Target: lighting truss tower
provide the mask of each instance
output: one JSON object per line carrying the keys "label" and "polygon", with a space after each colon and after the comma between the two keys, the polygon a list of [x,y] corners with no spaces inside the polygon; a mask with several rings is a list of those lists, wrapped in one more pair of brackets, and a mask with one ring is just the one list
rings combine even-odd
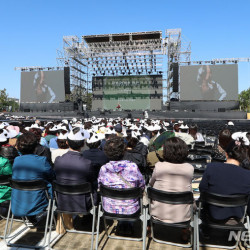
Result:
{"label": "lighting truss tower", "polygon": [[[174,98],[179,99],[179,68],[180,64],[182,64],[190,62],[191,52],[191,43],[185,40],[181,33],[181,29],[167,29],[166,32],[167,55],[167,101],[170,101],[171,98]],[[174,77],[175,73],[176,74],[178,75]],[[173,71],[178,70],[175,72]],[[176,81],[178,82],[173,82]]]}
{"label": "lighting truss tower", "polygon": [[58,58],[62,60],[64,59],[64,63],[65,67],[70,67],[70,77],[71,95],[69,99],[71,99],[71,101],[79,102],[83,100],[87,96],[88,92],[88,85],[87,66],[87,62],[82,53],[79,49],[80,39],[76,36],[64,36],[63,41],[64,57]]}

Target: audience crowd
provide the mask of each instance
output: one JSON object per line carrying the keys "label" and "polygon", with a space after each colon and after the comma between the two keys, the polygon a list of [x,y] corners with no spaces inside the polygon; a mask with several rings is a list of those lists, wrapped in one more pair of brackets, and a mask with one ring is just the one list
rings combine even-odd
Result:
{"label": "audience crowd", "polygon": [[[77,119],[45,122],[38,120],[31,122],[29,127],[24,127],[21,122],[15,126],[5,122],[0,122],[0,175],[7,175],[16,180],[29,180],[40,179],[46,181],[50,193],[52,196],[52,183],[55,179],[59,184],[79,184],[85,182],[91,182],[93,191],[95,205],[98,201],[98,190],[101,185],[121,189],[139,187],[145,191],[148,185],[156,189],[169,192],[177,192],[192,191],[192,183],[195,169],[191,162],[192,157],[198,157],[193,153],[197,148],[211,149],[207,165],[199,186],[200,191],[205,191],[227,195],[234,194],[250,194],[250,154],[249,143],[250,131],[233,131],[233,125],[227,124],[212,144],[207,142],[206,135],[199,132],[197,124],[188,124],[181,121],[176,122],[164,120],[115,118],[105,119],[92,117],[84,120]],[[12,211],[17,216],[27,216],[32,223],[47,205],[47,199],[42,191],[31,191],[21,195],[19,191],[8,186],[0,186],[0,214],[6,216],[10,199],[12,204]],[[168,223],[176,223],[190,220],[190,205],[171,205],[152,201],[150,214],[156,219]],[[139,200],[113,200],[109,198],[103,198],[103,208],[108,213],[125,214],[129,215],[137,213],[140,207]],[[85,212],[91,207],[90,195],[66,195],[60,194],[57,201],[67,211]],[[209,206],[204,213],[211,219],[225,223],[237,223],[243,215],[242,209],[219,208],[215,206]],[[125,232],[132,231],[131,223],[120,223],[121,231]]]}

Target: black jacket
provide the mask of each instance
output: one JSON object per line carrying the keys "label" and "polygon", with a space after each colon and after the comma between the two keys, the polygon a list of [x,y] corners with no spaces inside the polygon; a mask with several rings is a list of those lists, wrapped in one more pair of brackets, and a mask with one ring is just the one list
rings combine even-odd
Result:
{"label": "black jacket", "polygon": [[[83,183],[88,182],[93,183],[98,181],[94,177],[94,173],[93,173],[90,160],[84,158],[82,153],[74,151],[69,151],[62,156],[58,156],[55,161],[54,166],[54,170],[56,174],[56,181],[61,184],[65,184],[70,185]],[[91,206],[91,200],[89,195],[68,195],[58,194],[58,209],[65,211],[76,212],[86,212]],[[97,202],[97,193],[96,189],[93,189],[95,202]]]}
{"label": "black jacket", "polygon": [[91,149],[83,151],[83,157],[91,161],[91,165],[93,170],[95,174],[96,180],[98,177],[98,176],[100,168],[108,162],[109,162],[109,160],[103,151],[99,149]]}
{"label": "black jacket", "polygon": [[136,163],[139,168],[141,172],[141,173],[145,173],[146,163],[147,148],[143,143],[139,142],[136,146],[136,147],[131,150],[126,150],[125,154],[124,155],[123,160],[128,160],[132,162]]}

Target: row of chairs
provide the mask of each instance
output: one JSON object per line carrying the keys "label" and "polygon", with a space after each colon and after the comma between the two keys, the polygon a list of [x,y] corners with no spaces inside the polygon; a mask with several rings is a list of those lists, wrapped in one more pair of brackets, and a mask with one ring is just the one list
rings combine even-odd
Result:
{"label": "row of chairs", "polygon": [[[65,211],[56,205],[57,197],[58,193],[70,195],[89,194],[92,202],[92,206],[85,214],[91,213],[93,216],[91,232],[69,230],[65,231],[80,233],[91,233],[91,245],[90,249],[94,249],[94,237],[96,234],[96,240],[95,249],[98,249],[99,241],[100,221],[102,217],[104,221],[104,227],[106,235],[110,238],[130,240],[137,240],[142,241],[142,249],[146,249],[146,241],[147,221],[150,220],[153,240],[160,243],[170,244],[183,247],[193,247],[193,249],[199,249],[200,244],[199,235],[200,227],[203,226],[214,229],[238,231],[240,234],[247,228],[249,234],[249,218],[247,217],[246,210],[248,202],[248,195],[220,195],[205,193],[201,193],[198,205],[198,210],[194,212],[194,201],[192,192],[188,192],[174,193],[157,190],[151,187],[147,187],[147,195],[150,201],[153,200],[164,203],[173,205],[182,204],[190,204],[191,220],[189,221],[168,224],[157,220],[149,215],[151,201],[148,206],[143,206],[143,192],[141,188],[117,189],[107,187],[101,185],[100,190],[101,202],[97,205],[94,204],[91,185],[90,183],[85,183],[77,185],[62,185],[56,182],[53,183],[55,199],[51,199],[48,194],[47,188],[47,184],[41,180],[25,181],[10,180],[10,186],[15,189],[26,191],[43,190],[47,195],[48,201],[47,214],[45,226],[43,243],[35,248],[43,248],[46,244],[47,233],[49,228],[48,243],[49,249],[58,241],[54,239],[52,245],[51,240],[52,223],[55,222],[55,213],[76,214],[80,212]],[[206,220],[201,220],[200,214],[204,203],[221,207],[237,207],[241,206],[245,208],[244,216],[238,225],[224,225]],[[136,199],[140,200],[140,210],[135,215],[124,215],[107,213],[102,206],[102,197],[106,197],[119,200]],[[139,238],[134,238],[115,236],[108,232],[107,220],[130,221],[141,221],[142,227],[142,236]],[[170,227],[191,229],[191,233],[190,244],[182,244],[170,242],[166,242],[155,237],[154,229],[156,225]],[[11,235],[11,230],[13,222],[14,214],[11,215],[11,202],[10,205],[4,235],[4,239],[9,247],[20,247],[33,248],[34,246],[11,243],[17,235]],[[240,236],[235,245],[230,247],[224,246],[226,248],[230,249],[238,247]],[[247,220],[247,227],[243,224]],[[97,225],[95,231],[96,220],[97,216]],[[213,245],[207,245],[211,247],[216,247]],[[10,229],[9,227],[10,220]]]}

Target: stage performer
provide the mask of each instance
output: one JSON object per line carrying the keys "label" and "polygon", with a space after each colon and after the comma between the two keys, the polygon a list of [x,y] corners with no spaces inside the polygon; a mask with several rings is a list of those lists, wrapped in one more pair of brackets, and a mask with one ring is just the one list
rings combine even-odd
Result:
{"label": "stage performer", "polygon": [[203,65],[198,69],[197,80],[198,86],[199,86],[201,91],[202,99],[207,100],[218,100],[216,99],[220,100],[218,101],[225,100],[227,94],[220,84],[212,80],[212,76],[211,69],[209,65]]}
{"label": "stage performer", "polygon": [[117,110],[121,109],[121,104],[120,106],[119,102],[116,108]]}
{"label": "stage performer", "polygon": [[51,87],[49,87],[45,82],[45,78],[44,73],[43,71],[39,71],[35,74],[33,84],[35,88],[36,98],[37,102],[46,102],[51,103],[55,100],[56,96],[54,92]]}

